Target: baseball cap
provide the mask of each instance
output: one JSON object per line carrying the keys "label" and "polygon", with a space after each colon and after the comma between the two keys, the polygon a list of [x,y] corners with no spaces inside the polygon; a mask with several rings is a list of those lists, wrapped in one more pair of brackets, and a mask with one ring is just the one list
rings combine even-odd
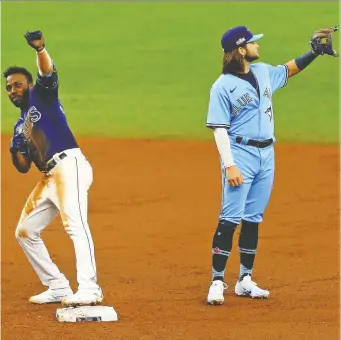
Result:
{"label": "baseball cap", "polygon": [[244,44],[255,41],[263,37],[263,34],[259,34],[255,35],[245,26],[239,26],[231,28],[227,31],[226,31],[222,37],[221,41],[221,45],[223,49],[224,52],[230,52],[241,45]]}

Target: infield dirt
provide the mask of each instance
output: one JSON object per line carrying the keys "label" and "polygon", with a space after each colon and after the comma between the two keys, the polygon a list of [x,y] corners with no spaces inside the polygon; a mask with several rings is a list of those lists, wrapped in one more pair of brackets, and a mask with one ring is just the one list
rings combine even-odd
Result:
{"label": "infield dirt", "polygon": [[[32,170],[26,175],[20,175],[11,164],[8,151],[9,137],[2,137],[2,340],[75,339],[161,340],[166,339],[232,339],[273,340],[282,339],[337,340],[339,333],[339,148],[330,146],[276,145],[276,174],[274,190],[261,229],[253,279],[263,288],[268,288],[271,294],[269,300],[249,300],[234,296],[233,291],[239,268],[238,240],[239,228],[235,238],[231,257],[228,263],[226,280],[229,285],[225,305],[212,307],[205,304],[211,277],[211,241],[216,225],[220,204],[220,174],[217,151],[213,142],[152,141],[142,140],[80,139],[80,145],[94,168],[94,179],[89,198],[89,221],[95,244],[99,280],[105,295],[104,305],[114,306],[119,316],[118,323],[92,323],[60,324],[55,319],[56,305],[36,306],[29,303],[27,298],[44,290],[15,239],[14,233],[21,210],[29,194],[41,176],[37,170]],[[44,232],[43,236],[52,258],[66,275],[76,290],[76,274],[73,246],[58,217]]]}

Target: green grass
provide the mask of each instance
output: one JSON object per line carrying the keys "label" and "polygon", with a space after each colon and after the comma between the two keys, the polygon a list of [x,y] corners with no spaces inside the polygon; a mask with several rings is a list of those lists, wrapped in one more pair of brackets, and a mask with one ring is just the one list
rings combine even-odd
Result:
{"label": "green grass", "polygon": [[[222,55],[220,40],[222,33],[231,26],[246,24],[256,33],[262,32],[266,35],[260,42],[261,61],[276,65],[296,57],[309,50],[309,38],[315,29],[338,23],[339,3],[242,2],[238,3],[225,2],[210,3],[196,2],[180,3],[145,2],[111,3],[68,2],[56,3],[16,3],[4,2],[2,6],[2,71],[10,64],[21,64],[35,72],[35,56],[22,37],[26,30],[41,29],[45,35],[47,47],[57,66],[60,77],[60,97],[66,110],[71,127],[77,135],[135,138],[175,138],[212,139],[212,134],[205,127],[209,89],[220,72]],[[301,74],[291,79],[288,86],[275,94],[274,101],[277,140],[290,142],[337,143],[339,132],[339,59],[323,55]],[[17,113],[6,98],[6,93],[2,85],[2,133],[11,132]],[[339,50],[339,33],[336,33],[334,46]]]}

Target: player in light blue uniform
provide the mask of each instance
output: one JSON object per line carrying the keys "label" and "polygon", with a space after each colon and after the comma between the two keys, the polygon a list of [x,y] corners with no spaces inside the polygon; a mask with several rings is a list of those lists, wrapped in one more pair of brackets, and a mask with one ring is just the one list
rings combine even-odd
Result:
{"label": "player in light blue uniform", "polygon": [[[236,295],[257,298],[268,298],[269,291],[258,287],[251,277],[258,241],[258,228],[269,200],[273,185],[274,175],[274,121],[272,97],[275,92],[287,84],[288,78],[298,73],[311,63],[319,55],[326,54],[337,56],[332,47],[331,34],[336,31],[337,27],[319,30],[315,33],[310,42],[312,50],[302,56],[283,65],[273,66],[263,63],[251,63],[259,58],[257,42],[264,34],[253,35],[247,27],[240,26],[229,29],[223,36],[221,42],[224,53],[222,74],[211,87],[208,115],[206,125],[213,130],[221,161],[222,177],[222,203],[218,226],[212,243],[212,283],[209,290],[208,304],[222,304],[224,300],[224,291],[227,287],[224,281],[226,263],[231,251],[233,235],[237,225],[241,223],[241,231],[239,240],[240,262],[240,275],[235,288]],[[327,43],[322,43],[321,38],[327,38]]]}

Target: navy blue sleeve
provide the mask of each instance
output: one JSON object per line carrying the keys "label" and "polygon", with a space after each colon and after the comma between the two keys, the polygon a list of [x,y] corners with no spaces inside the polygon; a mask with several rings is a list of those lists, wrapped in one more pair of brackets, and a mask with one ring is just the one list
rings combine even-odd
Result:
{"label": "navy blue sleeve", "polygon": [[13,136],[20,134],[23,134],[24,130],[23,128],[24,124],[24,122],[23,118],[19,118],[19,119],[14,126],[13,132]]}
{"label": "navy blue sleeve", "polygon": [[58,89],[59,85],[58,74],[56,70],[55,66],[53,66],[53,72],[50,73],[46,75],[42,76],[38,73],[37,76],[36,83],[36,87],[35,85],[36,90],[47,95],[54,97],[58,97]]}

